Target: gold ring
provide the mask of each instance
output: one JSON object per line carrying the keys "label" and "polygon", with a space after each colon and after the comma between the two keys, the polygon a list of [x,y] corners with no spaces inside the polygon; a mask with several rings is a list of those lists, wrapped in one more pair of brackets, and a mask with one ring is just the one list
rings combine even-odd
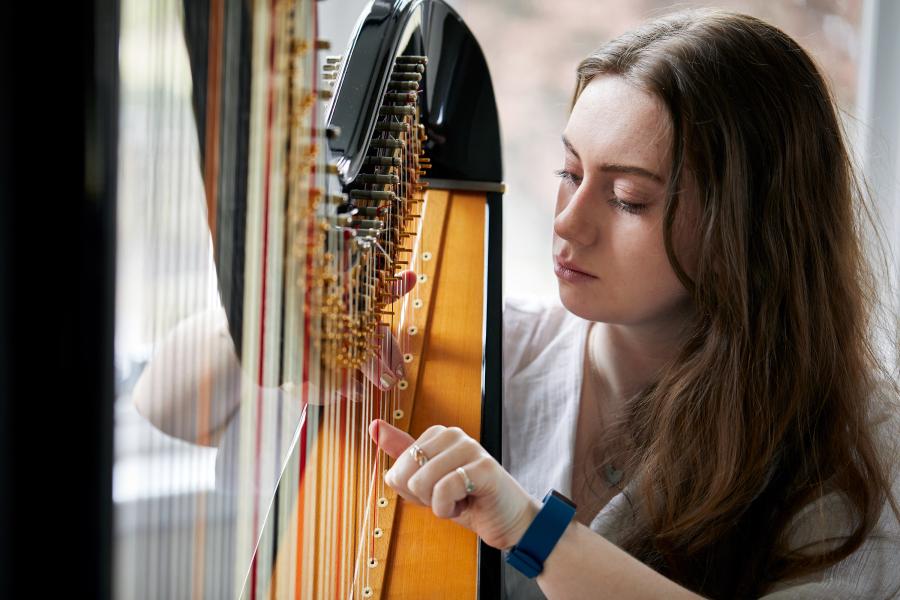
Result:
{"label": "gold ring", "polygon": [[417,444],[413,444],[410,449],[410,452],[414,460],[415,460],[419,467],[423,467],[427,462],[428,458],[422,450]]}
{"label": "gold ring", "polygon": [[462,477],[465,487],[466,494],[470,494],[475,491],[475,485],[468,476],[466,472],[462,467],[457,467],[456,472]]}

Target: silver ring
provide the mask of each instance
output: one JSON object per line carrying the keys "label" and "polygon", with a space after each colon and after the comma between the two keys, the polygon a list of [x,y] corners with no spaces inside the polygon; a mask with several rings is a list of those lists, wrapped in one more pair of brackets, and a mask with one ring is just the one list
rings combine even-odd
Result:
{"label": "silver ring", "polygon": [[420,468],[427,464],[428,458],[422,450],[417,444],[413,444],[410,448],[410,453]]}
{"label": "silver ring", "polygon": [[461,466],[456,469],[456,473],[460,475],[464,482],[466,494],[470,494],[475,491],[475,485],[468,476],[466,472]]}

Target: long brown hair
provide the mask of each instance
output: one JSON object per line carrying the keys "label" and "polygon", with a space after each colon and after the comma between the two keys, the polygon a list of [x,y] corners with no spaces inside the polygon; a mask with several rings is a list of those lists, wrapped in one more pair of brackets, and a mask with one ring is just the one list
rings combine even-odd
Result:
{"label": "long brown hair", "polygon": [[[633,448],[632,471],[638,474],[633,525],[621,543],[623,548],[665,575],[702,594],[717,597],[756,597],[777,581],[799,577],[832,565],[855,551],[871,531],[887,501],[900,518],[890,487],[891,476],[872,423],[879,383],[894,380],[880,362],[871,333],[878,289],[863,246],[864,195],[854,171],[829,89],[809,55],[781,30],[750,16],[701,9],[669,15],[612,41],[578,65],[575,99],[597,75],[615,74],[660,98],[671,118],[673,167],[664,219],[664,244],[674,270],[692,295],[697,312],[679,356],[657,381],[629,401],[624,422]],[[847,535],[802,548],[789,547],[792,520],[804,506],[831,493],[844,499],[851,525]],[[683,170],[690,169],[700,189],[699,258],[692,278],[678,262],[671,240]]]}

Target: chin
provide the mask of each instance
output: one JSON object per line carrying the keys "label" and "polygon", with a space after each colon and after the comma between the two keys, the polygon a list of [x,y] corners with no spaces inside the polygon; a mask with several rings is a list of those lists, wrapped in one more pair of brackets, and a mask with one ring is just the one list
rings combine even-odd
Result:
{"label": "chin", "polygon": [[612,316],[608,308],[603,306],[603,302],[596,294],[592,294],[583,290],[572,290],[567,284],[560,282],[558,286],[559,298],[564,308],[574,315],[587,320],[594,321],[609,322],[609,318]]}
{"label": "chin", "polygon": [[691,304],[687,298],[674,298],[669,302],[639,305],[639,301],[631,301],[624,299],[613,303],[603,292],[581,289],[575,289],[562,282],[558,283],[559,298],[564,308],[574,315],[586,320],[617,325],[644,325],[656,322],[672,320],[683,320],[690,311]]}
{"label": "chin", "polygon": [[586,320],[618,325],[633,325],[643,322],[648,319],[648,315],[641,312],[648,307],[637,306],[634,302],[621,301],[613,302],[603,290],[595,290],[571,287],[563,282],[559,282],[558,287],[560,301],[567,310],[574,315]]}

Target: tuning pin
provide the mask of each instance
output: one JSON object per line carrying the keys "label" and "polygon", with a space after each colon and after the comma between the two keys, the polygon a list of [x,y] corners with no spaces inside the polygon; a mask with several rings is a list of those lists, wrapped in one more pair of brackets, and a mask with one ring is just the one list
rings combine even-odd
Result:
{"label": "tuning pin", "polygon": [[397,64],[419,64],[423,65],[427,64],[427,56],[409,55],[411,56],[400,56],[396,57],[395,62]]}
{"label": "tuning pin", "polygon": [[354,219],[352,223],[355,226],[359,229],[363,230],[368,229],[376,230],[380,230],[384,228],[384,222],[379,220],[365,219]]}
{"label": "tuning pin", "polygon": [[399,183],[399,177],[391,174],[359,174],[356,181],[360,183],[369,183],[380,184],[395,185]]}
{"label": "tuning pin", "polygon": [[400,149],[405,147],[405,145],[401,140],[390,138],[386,139],[377,139],[371,140],[370,146],[374,148]]}
{"label": "tuning pin", "polygon": [[409,123],[403,122],[377,122],[375,126],[375,131],[387,131],[396,133],[401,132],[409,132]]}
{"label": "tuning pin", "polygon": [[394,102],[409,103],[411,104],[416,102],[417,98],[416,92],[387,92],[384,97],[386,102]]}
{"label": "tuning pin", "polygon": [[396,157],[372,156],[367,156],[364,160],[364,164],[389,167],[397,167],[401,166],[401,160]]}
{"label": "tuning pin", "polygon": [[388,89],[391,91],[405,91],[418,90],[418,83],[414,81],[400,81],[392,80],[389,82]]}
{"label": "tuning pin", "polygon": [[414,73],[395,72],[391,74],[390,79],[394,81],[408,81],[417,82],[421,81],[422,77],[422,73]]}
{"label": "tuning pin", "polygon": [[383,200],[394,201],[398,199],[395,193],[391,191],[367,190],[353,190],[350,192],[351,198],[359,198],[375,200]]}
{"label": "tuning pin", "polygon": [[321,100],[330,100],[333,96],[333,92],[329,89],[322,89],[318,91],[318,98]]}
{"label": "tuning pin", "polygon": [[362,216],[370,217],[381,216],[384,212],[384,210],[378,207],[354,207],[355,214]]}
{"label": "tuning pin", "polygon": [[315,45],[316,50],[329,50],[331,47],[330,41],[326,40],[316,40]]}
{"label": "tuning pin", "polygon": [[424,65],[420,64],[410,64],[396,63],[394,66],[394,72],[405,72],[424,73]]}
{"label": "tuning pin", "polygon": [[335,139],[339,138],[341,134],[341,130],[339,126],[333,125],[328,125],[325,131],[326,137],[329,139]]}
{"label": "tuning pin", "polygon": [[416,112],[416,108],[413,106],[382,106],[379,110],[380,115],[405,116],[414,116]]}

